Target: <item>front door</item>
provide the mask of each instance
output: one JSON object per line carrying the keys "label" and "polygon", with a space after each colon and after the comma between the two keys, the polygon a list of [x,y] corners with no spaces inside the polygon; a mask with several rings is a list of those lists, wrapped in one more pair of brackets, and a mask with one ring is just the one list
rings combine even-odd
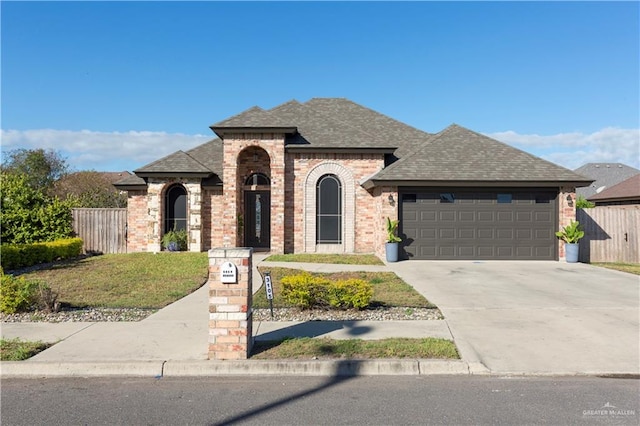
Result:
{"label": "front door", "polygon": [[245,231],[245,245],[252,248],[266,249],[270,248],[270,191],[245,191],[245,221],[244,225]]}

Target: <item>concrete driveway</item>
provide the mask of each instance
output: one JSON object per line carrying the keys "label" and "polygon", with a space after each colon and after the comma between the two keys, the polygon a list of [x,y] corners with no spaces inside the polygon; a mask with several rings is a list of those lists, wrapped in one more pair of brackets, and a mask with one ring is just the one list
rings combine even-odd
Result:
{"label": "concrete driveway", "polygon": [[493,373],[586,374],[638,374],[640,370],[640,276],[599,268],[584,264],[569,264],[562,262],[525,262],[417,261],[413,260],[389,264],[390,268],[441,309],[464,359],[481,368],[480,362]]}

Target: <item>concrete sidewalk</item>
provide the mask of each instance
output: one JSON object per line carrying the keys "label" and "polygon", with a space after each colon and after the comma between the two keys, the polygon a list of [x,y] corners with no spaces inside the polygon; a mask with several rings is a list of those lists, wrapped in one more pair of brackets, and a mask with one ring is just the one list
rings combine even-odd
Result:
{"label": "concrete sidewalk", "polygon": [[[208,290],[206,286],[139,322],[123,323],[75,323],[53,324],[42,323],[2,324],[2,337],[60,342],[27,361],[0,363],[2,377],[121,375],[143,376],[253,374],[331,375],[340,374],[487,374],[510,375],[638,375],[640,366],[640,277],[583,264],[567,264],[563,262],[524,262],[406,261],[380,266],[366,266],[264,262],[265,255],[257,253],[254,257],[254,267],[286,267],[317,272],[338,272],[348,270],[383,272],[394,272],[429,300],[438,306],[446,318],[440,321],[362,321],[254,322],[253,330],[256,340],[268,340],[291,336],[375,339],[390,337],[440,337],[456,341],[462,361],[416,360],[256,361],[207,361],[208,339]],[[254,292],[262,285],[260,276],[254,268],[253,280]]]}
{"label": "concrete sidewalk", "polygon": [[[469,368],[465,361],[411,360],[323,361],[314,360],[304,361],[208,361],[208,289],[206,285],[191,294],[139,322],[65,323],[2,323],[2,337],[58,343],[30,359],[22,362],[1,362],[0,367],[2,377],[44,376],[126,375],[141,376],[243,374],[469,374]],[[453,340],[445,321],[356,321],[254,322],[253,333],[256,340],[272,340],[287,337],[330,337],[336,339],[358,338],[375,340],[390,337],[437,337]],[[314,272],[369,271],[388,271],[387,266],[373,266],[272,262],[262,262],[266,255],[254,254],[253,290],[257,292],[263,281],[257,270],[258,265],[268,267],[285,267],[308,270]]]}

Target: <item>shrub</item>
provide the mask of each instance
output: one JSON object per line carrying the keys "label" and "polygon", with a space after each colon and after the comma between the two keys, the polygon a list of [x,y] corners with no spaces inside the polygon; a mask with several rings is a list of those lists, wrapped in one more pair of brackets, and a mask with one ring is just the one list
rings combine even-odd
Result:
{"label": "shrub", "polygon": [[593,208],[595,207],[595,203],[591,202],[584,198],[585,197],[581,195],[577,197],[576,202],[576,209],[586,209]]}
{"label": "shrub", "polygon": [[1,171],[0,192],[2,199],[2,209],[0,209],[1,237],[3,242],[19,244],[26,244],[41,241],[53,241],[57,239],[66,238],[72,235],[72,224],[71,203],[67,201],[61,201],[47,196],[42,188],[34,188],[28,184],[29,176]]}
{"label": "shrub", "polygon": [[373,295],[373,288],[368,282],[358,279],[341,280],[334,282],[319,276],[314,276],[306,272],[302,274],[287,276],[281,279],[282,291],[282,298],[288,303],[302,309],[308,309],[314,307],[330,307],[343,309],[352,308],[362,309],[368,306]]}
{"label": "shrub", "polygon": [[38,309],[50,312],[56,312],[59,308],[59,304],[57,300],[58,295],[44,282],[33,280],[28,280],[23,277],[15,277],[12,275],[6,275],[0,269],[0,312],[9,314],[28,311],[34,309]]}
{"label": "shrub", "polygon": [[328,291],[328,301],[331,306],[337,308],[351,308],[362,309],[368,306],[373,296],[373,288],[371,284],[364,280],[360,279],[349,279],[335,282],[330,284]]}
{"label": "shrub", "polygon": [[329,280],[318,276],[314,276],[307,272],[297,275],[286,276],[281,279],[283,299],[288,303],[303,309],[307,309],[319,305],[325,299],[324,294],[329,283]]}
{"label": "shrub", "polygon": [[3,273],[0,279],[0,285],[1,289],[0,294],[0,312],[10,314],[27,310],[31,307],[37,283],[32,281],[28,281],[22,277],[17,278],[11,275],[6,275]]}
{"label": "shrub", "polygon": [[[187,251],[188,234],[186,230],[174,230],[169,231],[164,234],[161,241],[164,248],[168,250],[175,251]],[[169,247],[171,243],[175,243],[176,250],[171,250],[173,249]]]}
{"label": "shrub", "polygon": [[35,265],[41,263],[50,262],[57,259],[66,259],[76,257],[82,254],[83,241],[78,238],[71,238],[50,242],[27,244],[2,244],[1,249],[1,264],[3,268],[8,270]]}

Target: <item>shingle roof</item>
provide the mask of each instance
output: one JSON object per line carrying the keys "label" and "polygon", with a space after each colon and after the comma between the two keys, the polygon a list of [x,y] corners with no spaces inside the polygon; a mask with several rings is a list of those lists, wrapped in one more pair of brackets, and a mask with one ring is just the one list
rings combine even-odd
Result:
{"label": "shingle roof", "polygon": [[460,181],[501,182],[559,182],[564,181],[588,183],[588,179],[569,170],[498,141],[455,124],[453,124],[423,143],[412,152],[375,175],[371,181],[419,181],[442,182]]}
{"label": "shingle roof", "polygon": [[637,199],[640,203],[640,173],[639,173],[623,181],[604,190],[603,191],[588,198],[591,201],[609,201],[632,200]]}
{"label": "shingle roof", "polygon": [[621,163],[588,163],[575,170],[575,172],[590,178],[595,181],[588,186],[577,189],[576,194],[583,197],[588,198],[639,173],[639,170]]}
{"label": "shingle roof", "polygon": [[430,133],[420,130],[380,113],[343,98],[314,98],[305,103],[315,111],[319,113],[347,123],[354,128],[363,129],[372,136],[371,143],[383,146],[392,146],[398,148],[395,154],[401,157],[429,139]]}
{"label": "shingle roof", "polygon": [[140,177],[134,175],[130,175],[112,184],[116,187],[121,190],[135,189],[137,187],[144,188],[146,187],[146,183],[144,179]]}
{"label": "shingle roof", "polygon": [[222,140],[216,138],[185,152],[190,156],[206,167],[212,172],[221,177],[223,172],[223,145]]}
{"label": "shingle roof", "polygon": [[145,166],[134,171],[139,176],[143,176],[147,174],[168,173],[203,174],[207,175],[212,173],[212,170],[207,167],[197,160],[188,154],[182,151],[177,151]]}
{"label": "shingle roof", "polygon": [[211,128],[245,128],[258,127],[256,128],[282,127],[291,126],[291,123],[287,123],[279,121],[279,117],[273,114],[269,111],[264,110],[259,107],[255,106],[229,118],[212,125]]}
{"label": "shingle roof", "polygon": [[[435,135],[427,133],[343,98],[314,98],[304,103],[293,100],[268,110],[254,107],[211,126],[215,132],[238,131],[248,128],[278,128],[293,132],[284,140],[288,149],[369,149],[388,150],[397,148],[394,153],[400,160],[383,169],[368,181],[369,186],[393,181],[466,182],[532,182],[589,184],[590,180],[576,173],[490,138],[457,125],[453,125]],[[179,151],[134,171],[140,176],[184,173],[222,176],[223,149],[221,139],[215,139],[186,152]]]}
{"label": "shingle roof", "polygon": [[345,99],[337,98],[315,98],[305,103],[293,100],[266,111],[256,107],[211,126],[216,132],[236,128],[242,129],[251,127],[266,128],[297,128],[297,138],[287,140],[288,145],[296,144],[299,148],[354,148],[358,149],[373,148],[399,148],[398,155],[428,138],[429,134]]}

